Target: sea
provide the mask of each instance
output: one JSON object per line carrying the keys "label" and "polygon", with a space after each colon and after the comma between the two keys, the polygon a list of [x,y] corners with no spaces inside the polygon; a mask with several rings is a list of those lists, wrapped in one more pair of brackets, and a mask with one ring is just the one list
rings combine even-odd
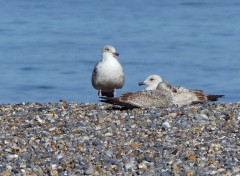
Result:
{"label": "sea", "polygon": [[164,81],[168,82],[175,86],[179,85],[191,89],[200,89],[209,94],[222,94],[226,96],[218,101],[232,103],[240,101],[240,0],[136,0],[126,1],[106,0],[102,1],[86,0],[0,0],[0,8],[0,103],[5,104],[28,102],[49,103],[55,103],[62,99],[68,102],[89,103],[99,103],[97,92],[91,85],[91,76],[94,66],[101,58],[101,50],[106,45],[113,45],[120,54],[118,58],[125,71],[125,83],[122,89],[117,90],[116,97],[125,92],[132,92],[144,90],[144,86],[139,87],[138,82],[144,81],[149,75],[156,74],[161,75]]}

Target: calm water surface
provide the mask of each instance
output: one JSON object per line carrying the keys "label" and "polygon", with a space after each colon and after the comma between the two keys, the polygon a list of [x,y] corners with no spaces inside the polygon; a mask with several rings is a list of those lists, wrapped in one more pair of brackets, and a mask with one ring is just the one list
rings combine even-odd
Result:
{"label": "calm water surface", "polygon": [[63,1],[55,0],[51,1],[13,0],[1,0],[0,4],[1,8],[0,16],[0,103],[37,102],[56,102],[63,98],[67,101],[98,103],[97,91],[91,86],[91,73],[96,62],[100,59],[102,46],[108,44],[114,45],[120,54],[118,58],[125,70],[126,80],[124,87],[117,91],[117,95],[127,91],[135,91],[144,89],[146,87],[139,87],[137,83],[144,80],[149,74],[160,74],[164,80],[174,85],[180,85],[191,88],[201,89],[210,94],[225,94],[224,102],[240,102],[240,2],[236,0],[228,1],[224,0],[198,1],[193,0],[161,1],[142,1],[138,0],[128,1],[93,1],[73,0]]}

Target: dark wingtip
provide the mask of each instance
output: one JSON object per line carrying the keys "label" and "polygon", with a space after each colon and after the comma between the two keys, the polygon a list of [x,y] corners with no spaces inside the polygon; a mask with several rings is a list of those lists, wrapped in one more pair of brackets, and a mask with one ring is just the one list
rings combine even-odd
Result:
{"label": "dark wingtip", "polygon": [[106,104],[107,100],[107,97],[103,96],[99,96],[99,102],[105,102]]}
{"label": "dark wingtip", "polygon": [[99,101],[102,102],[111,104],[115,104],[116,98],[112,97],[101,96],[100,98],[99,96]]}
{"label": "dark wingtip", "polygon": [[[137,106],[131,105],[131,104],[120,101],[119,98],[107,97],[98,97],[100,98],[99,101],[102,102],[110,104],[119,106],[123,107],[127,109],[131,109],[138,108]],[[128,94],[129,93],[126,93],[122,95]]]}
{"label": "dark wingtip", "polygon": [[[110,91],[103,91],[102,89],[101,94],[103,96],[110,97],[114,97],[114,90]],[[98,93],[98,95],[99,95],[99,94]]]}
{"label": "dark wingtip", "polygon": [[209,102],[210,101],[218,101],[218,99],[224,97],[226,95],[209,95],[207,97]]}

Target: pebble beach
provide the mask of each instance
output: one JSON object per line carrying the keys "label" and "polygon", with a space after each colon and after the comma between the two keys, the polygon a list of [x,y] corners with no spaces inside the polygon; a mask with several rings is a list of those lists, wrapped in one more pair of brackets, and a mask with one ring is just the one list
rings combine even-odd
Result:
{"label": "pebble beach", "polygon": [[240,175],[240,103],[230,103],[198,104],[189,106],[164,108],[125,109],[107,104],[71,103],[62,100],[57,103],[34,103],[0,104],[0,172],[2,176],[19,175],[98,175],[102,176],[113,175],[185,175],[189,176],[196,175]]}

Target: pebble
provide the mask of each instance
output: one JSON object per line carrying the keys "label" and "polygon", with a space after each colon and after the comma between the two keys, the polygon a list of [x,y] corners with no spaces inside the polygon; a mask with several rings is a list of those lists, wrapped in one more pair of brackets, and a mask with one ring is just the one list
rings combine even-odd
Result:
{"label": "pebble", "polygon": [[119,107],[106,104],[76,103],[70,103],[62,100],[57,103],[34,103],[0,104],[0,172],[4,175],[106,175],[240,175],[240,144],[239,140],[240,134],[240,103],[224,103],[200,104],[178,107],[172,107],[163,109],[151,107],[153,108],[127,110]]}
{"label": "pebble", "polygon": [[88,175],[90,175],[94,173],[94,170],[92,166],[90,164],[90,167],[89,165],[85,171],[85,174]]}
{"label": "pebble", "polygon": [[162,128],[165,129],[169,128],[170,127],[170,123],[166,121],[162,124]]}

